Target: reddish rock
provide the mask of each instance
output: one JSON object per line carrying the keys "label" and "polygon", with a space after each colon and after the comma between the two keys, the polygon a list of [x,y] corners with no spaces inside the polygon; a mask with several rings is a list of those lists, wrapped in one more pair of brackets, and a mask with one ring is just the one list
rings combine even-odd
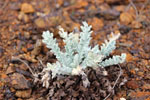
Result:
{"label": "reddish rock", "polygon": [[103,28],[104,24],[103,20],[95,17],[92,19],[92,26],[93,30],[97,31]]}
{"label": "reddish rock", "polygon": [[13,66],[9,66],[6,71],[6,74],[10,74],[15,72],[15,68]]}
{"label": "reddish rock", "polygon": [[21,6],[21,11],[25,13],[31,13],[35,12],[35,10],[32,5],[27,3],[23,3]]}
{"label": "reddish rock", "polygon": [[16,91],[15,96],[21,98],[30,98],[32,90],[30,89],[28,90],[20,90]]}
{"label": "reddish rock", "polygon": [[38,18],[33,22],[35,23],[37,27],[42,28],[46,27],[46,23],[43,18]]}
{"label": "reddish rock", "polygon": [[128,12],[124,12],[122,13],[121,13],[120,17],[120,21],[121,23],[126,25],[130,24],[133,20],[133,16],[129,13]]}
{"label": "reddish rock", "polygon": [[137,89],[139,86],[137,82],[135,81],[128,81],[127,83],[127,87],[131,89]]}
{"label": "reddish rock", "polygon": [[11,77],[11,85],[16,89],[29,89],[30,88],[30,84],[28,80],[21,74],[17,73],[14,73]]}

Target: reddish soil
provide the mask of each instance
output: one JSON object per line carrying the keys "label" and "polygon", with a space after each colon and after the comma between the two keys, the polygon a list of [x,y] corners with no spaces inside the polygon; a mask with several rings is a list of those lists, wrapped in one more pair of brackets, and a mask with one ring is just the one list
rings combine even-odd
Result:
{"label": "reddish soil", "polygon": [[[103,100],[110,92],[111,94],[107,100],[150,100],[150,32],[150,0],[81,0],[1,0],[0,3],[0,100],[47,100],[45,99],[54,100]],[[69,32],[73,31],[75,27],[82,25],[82,21],[86,21],[93,26],[92,29],[93,29],[91,45],[96,44],[101,45],[107,37],[108,34],[112,32],[116,33],[120,32],[121,36],[117,42],[117,47],[111,55],[126,53],[127,57],[126,62],[120,65],[122,69],[123,73],[119,79],[113,91],[109,89],[112,88],[118,76],[120,71],[118,66],[110,66],[105,69],[108,73],[108,76],[103,76],[97,71],[91,69],[87,69],[86,72],[92,85],[88,88],[84,88],[82,85],[81,78],[80,76],[66,76],[60,80],[57,78],[50,81],[51,86],[47,89],[42,87],[42,84],[40,83],[33,84],[33,78],[27,66],[13,57],[17,57],[28,63],[34,72],[40,72],[42,69],[41,61],[45,64],[48,62],[55,62],[56,60],[54,55],[48,52],[49,51],[46,47],[41,41],[42,37],[41,36],[43,31],[49,30],[53,32],[59,43],[60,48],[64,46],[64,45],[61,39],[58,35],[58,25],[62,26],[65,30]],[[103,68],[98,71],[104,70]]]}

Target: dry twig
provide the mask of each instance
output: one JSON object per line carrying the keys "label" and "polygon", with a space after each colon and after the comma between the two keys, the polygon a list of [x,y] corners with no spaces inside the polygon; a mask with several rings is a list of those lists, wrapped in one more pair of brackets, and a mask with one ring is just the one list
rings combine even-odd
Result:
{"label": "dry twig", "polygon": [[130,3],[126,9],[126,11],[132,6],[134,9],[136,14],[136,18],[138,18],[138,15],[139,17],[138,11],[132,0],[129,0]]}
{"label": "dry twig", "polygon": [[[118,65],[120,69],[120,72],[117,79],[116,80],[112,88],[113,91],[115,87],[119,80],[121,75],[122,75],[122,70],[119,64]],[[110,92],[104,99],[105,100],[107,100],[111,94]]]}
{"label": "dry twig", "polygon": [[45,66],[42,61],[38,56],[37,58],[44,69]]}
{"label": "dry twig", "polygon": [[13,61],[14,60],[18,60],[26,65],[33,76],[35,76],[35,75],[31,68],[28,64],[26,64],[28,63],[23,60],[17,57],[12,56]]}

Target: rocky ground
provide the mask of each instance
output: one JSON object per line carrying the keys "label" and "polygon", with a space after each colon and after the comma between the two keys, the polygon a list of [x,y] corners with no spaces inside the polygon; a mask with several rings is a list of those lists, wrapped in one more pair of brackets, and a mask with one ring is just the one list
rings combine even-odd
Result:
{"label": "rocky ground", "polygon": [[[150,32],[150,0],[0,0],[0,100],[71,100],[102,100],[110,94],[109,98],[106,100],[150,100]],[[55,56],[51,53],[47,51],[49,51],[41,41],[42,37],[41,36],[43,31],[49,30],[54,33],[59,43],[60,48],[64,46],[62,39],[58,35],[58,26],[61,25],[65,30],[70,32],[74,30],[75,27],[79,27],[82,23],[82,21],[86,21],[93,26],[92,30],[93,29],[91,45],[96,44],[101,45],[107,37],[108,34],[112,32],[116,33],[120,32],[121,36],[119,40],[117,40],[117,48],[111,55],[126,53],[127,57],[126,62],[120,65],[122,70],[121,76],[117,82],[114,89],[112,89],[118,76],[120,74],[120,70],[118,65],[114,66],[110,66],[105,69],[108,73],[107,77],[101,74],[102,69],[95,71],[90,68],[86,70],[91,86],[88,88],[83,87],[82,82],[80,76],[64,76],[61,80],[55,79],[50,81],[50,86],[48,89],[44,88],[40,82],[35,84],[34,84],[32,75],[26,63],[32,68],[33,72],[40,72],[43,66],[40,62],[42,61],[44,65],[48,62],[55,62],[56,60]]]}

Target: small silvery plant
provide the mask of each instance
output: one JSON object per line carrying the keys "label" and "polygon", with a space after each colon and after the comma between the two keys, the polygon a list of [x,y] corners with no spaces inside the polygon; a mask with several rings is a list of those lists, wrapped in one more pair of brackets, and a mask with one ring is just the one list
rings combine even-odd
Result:
{"label": "small silvery plant", "polygon": [[[45,44],[47,48],[51,49],[51,52],[53,52],[57,59],[56,63],[47,63],[47,66],[44,68],[42,72],[43,74],[42,78],[43,86],[48,88],[49,86],[49,80],[54,78],[60,75],[82,75],[83,83],[83,84],[86,88],[90,83],[87,78],[86,74],[84,73],[84,69],[88,67],[93,67],[91,68],[95,69],[99,67],[105,67],[122,63],[124,62],[126,58],[126,54],[124,53],[123,53],[119,56],[120,55],[116,55],[110,58],[108,58],[110,54],[116,47],[116,40],[119,38],[120,34],[121,33],[115,34],[112,33],[108,38],[102,45],[103,46],[96,45],[92,48],[89,44],[90,44],[91,36],[92,31],[91,30],[92,26],[90,26],[85,22],[83,22],[83,26],[81,26],[81,32],[77,33],[72,32],[68,34],[69,33],[65,32],[63,28],[59,27],[59,34],[62,39],[63,37],[63,41],[65,44],[64,48],[65,50],[64,51],[60,50],[60,49],[57,42],[56,43],[56,39],[54,39],[53,34],[48,31],[44,31],[42,36],[43,38],[42,42]],[[49,74],[50,72],[51,74],[51,75]],[[107,57],[108,59],[105,58]]]}

